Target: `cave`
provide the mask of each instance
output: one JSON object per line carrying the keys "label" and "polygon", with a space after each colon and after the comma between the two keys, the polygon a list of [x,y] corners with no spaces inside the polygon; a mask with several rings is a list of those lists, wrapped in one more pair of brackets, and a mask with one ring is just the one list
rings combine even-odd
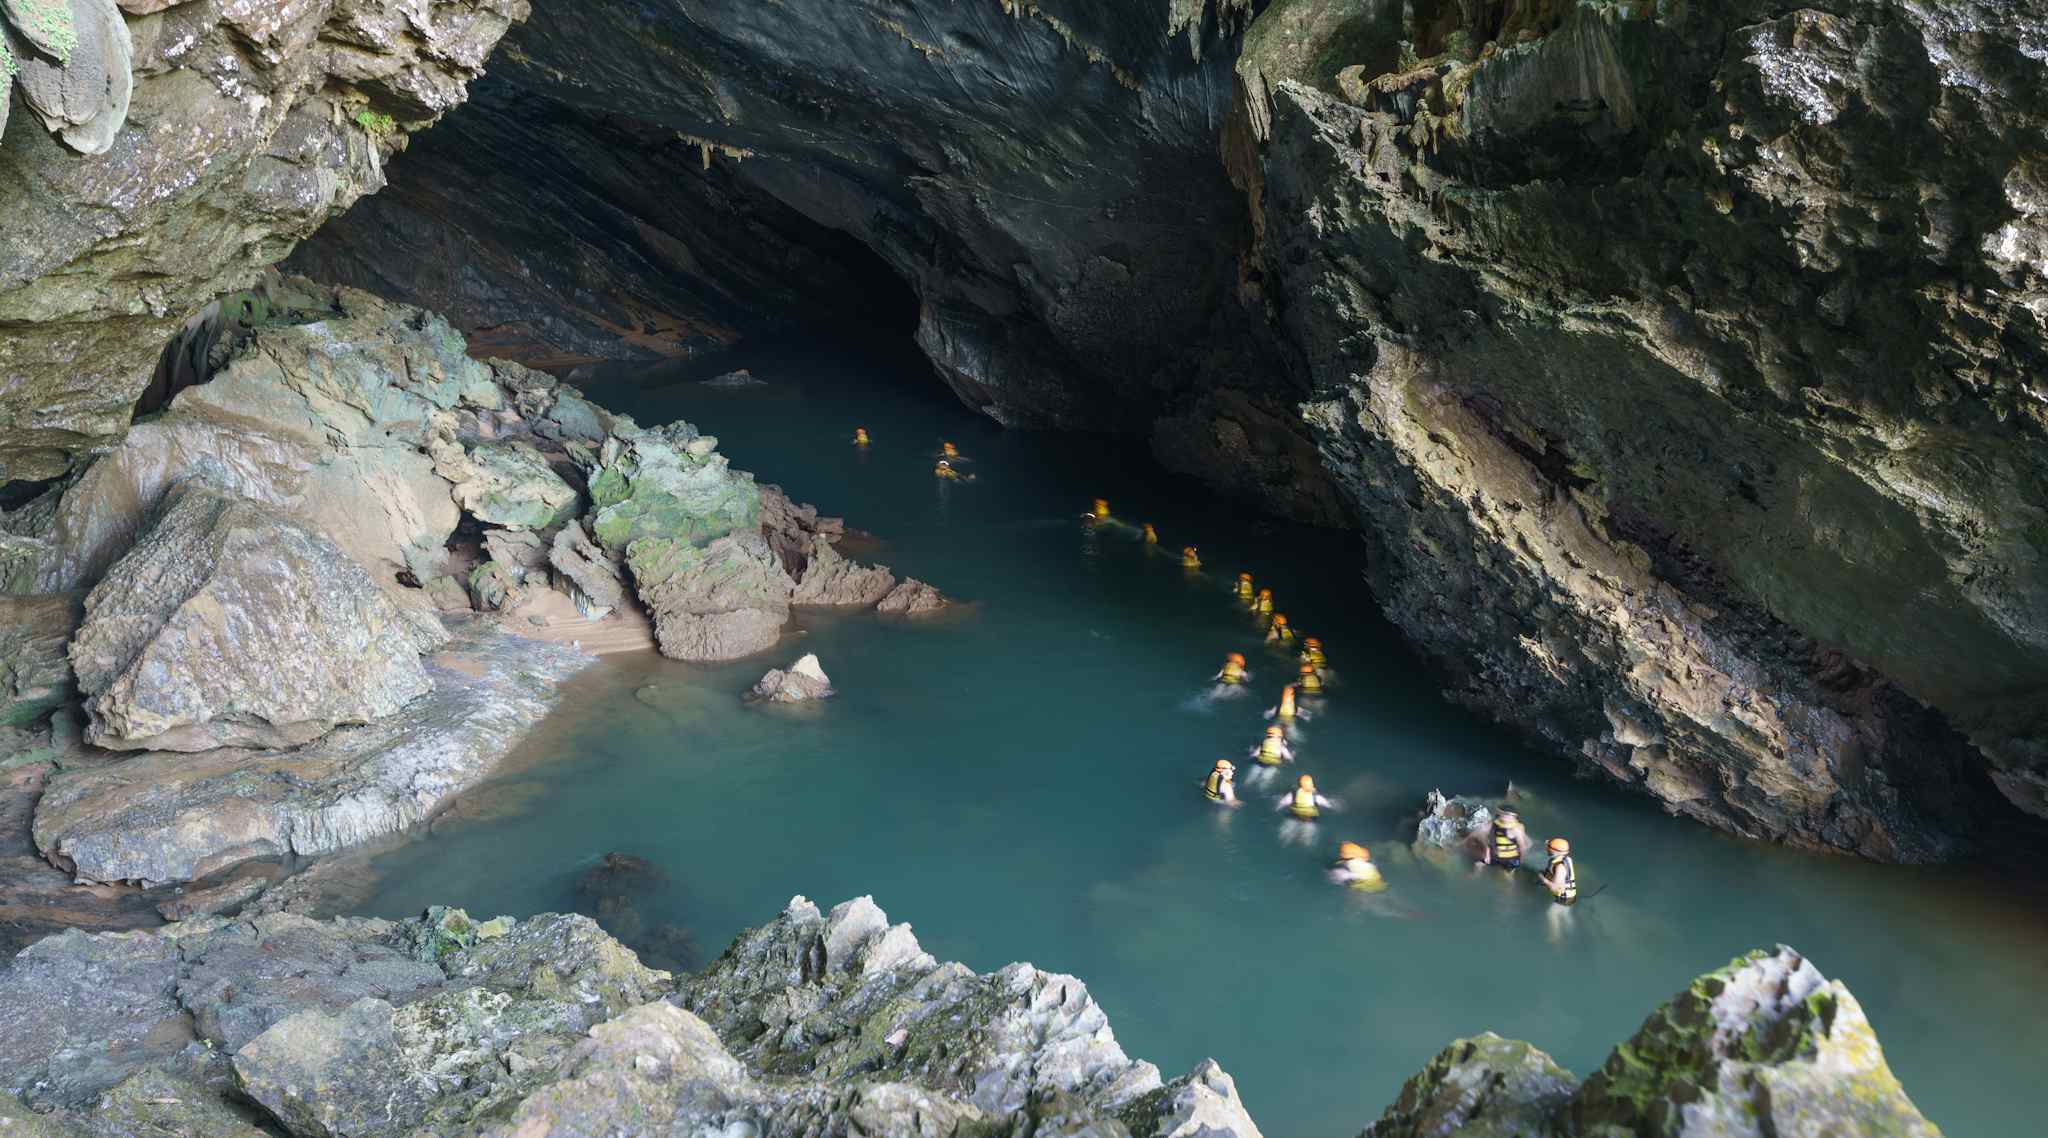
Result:
{"label": "cave", "polygon": [[[85,1132],[294,1133],[611,1133],[632,1108],[691,1132],[1237,1134],[1352,1132],[1390,1101],[1372,1135],[1596,1132],[1778,1133],[1817,1118],[1852,1133],[2017,1132],[2040,1113],[2013,1085],[2048,1039],[2037,977],[2045,882],[2026,856],[2048,827],[2048,19],[1999,0],[1708,5],[1592,0],[0,0],[0,819],[0,1071],[0,1104]],[[82,1050],[24,1009],[76,1007]],[[1602,982],[1560,1004],[1550,977],[1569,968]]]}

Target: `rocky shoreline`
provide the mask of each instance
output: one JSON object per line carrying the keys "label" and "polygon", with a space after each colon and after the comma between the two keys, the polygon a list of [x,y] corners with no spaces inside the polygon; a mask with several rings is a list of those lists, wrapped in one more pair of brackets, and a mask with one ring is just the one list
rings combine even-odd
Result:
{"label": "rocky shoreline", "polygon": [[[799,896],[772,922],[743,934],[713,964],[690,976],[651,969],[584,916],[476,919],[439,907],[414,920],[312,919],[289,912],[185,921],[157,931],[60,934],[30,947],[0,971],[0,1129],[42,1138],[155,1132],[347,1138],[404,1135],[798,1134],[1090,1134],[1161,1138],[1258,1138],[1230,1076],[1211,1059],[1175,1080],[1124,1053],[1082,981],[1021,963],[984,975],[935,959],[866,897],[822,911]],[[1488,1035],[1451,1043],[1364,1133],[1374,1138],[1867,1135],[1936,1138],[1891,1074],[1854,998],[1790,948],[1746,956],[1691,983],[1581,1084],[1533,1046]]]}

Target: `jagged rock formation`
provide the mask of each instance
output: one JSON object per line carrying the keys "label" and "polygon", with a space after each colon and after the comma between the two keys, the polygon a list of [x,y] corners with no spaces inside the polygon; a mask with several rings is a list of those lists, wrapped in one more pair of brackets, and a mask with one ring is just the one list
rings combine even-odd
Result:
{"label": "jagged rock formation", "polygon": [[1434,7],[1406,26],[1389,5],[1294,2],[1262,15],[1239,68],[1245,89],[1233,166],[1257,205],[1271,292],[1317,391],[1308,413],[1329,467],[1373,537],[1375,591],[1392,617],[1451,669],[1458,698],[1532,730],[1680,812],[1744,834],[1907,861],[1944,856],[1957,838],[1996,831],[2009,803],[2048,816],[2048,545],[2043,545],[2048,416],[2032,379],[2048,361],[2048,261],[2023,252],[2041,241],[2037,143],[2048,105],[2038,19],[1992,4],[1840,5],[1831,14],[1752,3],[1663,7],[1617,2]]}
{"label": "jagged rock formation", "polygon": [[[1170,1138],[1256,1138],[1230,1077],[1212,1060],[1167,1083],[1151,1064],[1126,1057],[1081,981],[1018,963],[986,976],[933,958],[866,897],[822,912],[800,896],[774,921],[742,935],[713,965],[690,977],[649,969],[584,916],[478,921],[446,908],[403,922],[271,913],[233,921],[204,917],[156,931],[51,936],[0,967],[0,1125],[29,1105],[48,1134],[109,1133],[110,1117],[160,1124],[197,1113],[219,1134],[261,1122],[295,1135],[683,1133],[1092,1133]],[[1448,1046],[1365,1133],[1369,1138],[1745,1138],[1839,1134],[1939,1138],[1891,1074],[1854,997],[1790,949],[1753,953],[1692,982],[1583,1084],[1530,1045],[1485,1035]]]}
{"label": "jagged rock formation", "polygon": [[[747,934],[703,974],[684,978],[649,969],[584,916],[474,921],[458,910],[435,909],[408,923],[346,918],[324,923],[281,912],[238,921],[203,919],[156,932],[58,935],[29,948],[0,971],[0,1120],[21,1100],[49,1113],[36,1121],[58,1136],[104,1127],[115,1112],[160,1125],[197,1114],[226,1134],[262,1121],[296,1135],[613,1133],[652,1125],[668,1132],[937,1134],[1082,1131],[1162,1138],[1257,1138],[1228,1075],[1210,1061],[1173,1083],[1125,1056],[1080,981],[1019,964],[987,977],[923,954],[907,925],[894,925],[865,897],[823,913],[800,897],[775,922]],[[136,1090],[170,1087],[152,1103]]]}
{"label": "jagged rock formation", "polygon": [[1877,1040],[1854,997],[1838,982],[1828,981],[1801,955],[1781,945],[1775,952],[1754,952],[1696,980],[1659,1010],[1582,1085],[1529,1044],[1488,1034],[1453,1043],[1405,1086],[1398,1100],[1361,1138],[1530,1138],[1565,1134],[1578,1138],[1752,1138],[1852,1134],[1874,1138],[1938,1138],[1939,1130],[1919,1113],[1887,1066]]}
{"label": "jagged rock formation", "polygon": [[754,700],[781,703],[805,702],[829,697],[834,694],[831,682],[815,654],[805,654],[785,669],[770,669],[751,689],[749,695]]}
{"label": "jagged rock formation", "polygon": [[244,287],[329,216],[385,184],[385,165],[411,134],[459,103],[500,36],[529,10],[526,0],[321,0],[305,3],[243,3],[86,0],[8,0],[0,59],[0,87],[17,86],[41,125],[16,115],[0,145],[0,378],[0,483],[59,477],[90,449],[120,438],[159,352],[188,315],[223,293]]}

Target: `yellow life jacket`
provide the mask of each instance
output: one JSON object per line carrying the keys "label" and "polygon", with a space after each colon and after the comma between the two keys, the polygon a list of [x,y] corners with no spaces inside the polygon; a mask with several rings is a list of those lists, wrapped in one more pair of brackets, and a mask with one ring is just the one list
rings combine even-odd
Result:
{"label": "yellow life jacket", "polygon": [[1273,610],[1273,603],[1270,597],[1261,597],[1254,602],[1254,606],[1257,612],[1264,614],[1270,614]]}
{"label": "yellow life jacket", "polygon": [[1301,691],[1311,694],[1320,694],[1323,689],[1320,677],[1314,673],[1308,673],[1300,678],[1297,682]]}
{"label": "yellow life jacket", "polygon": [[1212,769],[1204,784],[1204,794],[1210,801],[1225,801],[1222,791],[1223,783],[1222,772]]}
{"label": "yellow life jacket", "polygon": [[1243,668],[1233,662],[1225,664],[1219,676],[1220,683],[1229,684],[1239,684],[1243,682],[1244,676]]}
{"label": "yellow life jacket", "polygon": [[1295,634],[1291,626],[1281,626],[1272,630],[1274,637],[1283,642],[1290,642],[1294,640]]}
{"label": "yellow life jacket", "polygon": [[1315,801],[1315,792],[1304,788],[1296,787],[1289,810],[1297,819],[1312,820],[1319,816],[1319,809]]}
{"label": "yellow life jacket", "polygon": [[1319,670],[1323,669],[1327,663],[1325,654],[1320,649],[1311,649],[1303,653],[1303,660]]}
{"label": "yellow life jacket", "polygon": [[1492,838],[1493,854],[1495,862],[1511,862],[1520,860],[1523,852],[1520,842],[1515,838],[1508,828],[1496,821],[1492,829]]}
{"label": "yellow life jacket", "polygon": [[1575,901],[1578,895],[1578,889],[1576,881],[1575,866],[1570,855],[1552,856],[1546,876],[1553,874],[1558,865],[1562,864],[1565,870],[1565,879],[1563,887],[1555,893],[1558,900],[1568,903]]}
{"label": "yellow life jacket", "polygon": [[1284,760],[1283,743],[1280,739],[1269,736],[1262,740],[1257,755],[1258,761],[1266,765],[1277,765]]}
{"label": "yellow life jacket", "polygon": [[1343,869],[1353,876],[1346,883],[1351,890],[1362,892],[1380,892],[1386,890],[1386,884],[1376,865],[1367,860],[1359,864],[1340,860],[1335,863],[1336,868]]}
{"label": "yellow life jacket", "polygon": [[1240,581],[1237,586],[1236,591],[1239,597],[1247,600],[1252,599],[1255,594],[1252,583],[1248,581]]}

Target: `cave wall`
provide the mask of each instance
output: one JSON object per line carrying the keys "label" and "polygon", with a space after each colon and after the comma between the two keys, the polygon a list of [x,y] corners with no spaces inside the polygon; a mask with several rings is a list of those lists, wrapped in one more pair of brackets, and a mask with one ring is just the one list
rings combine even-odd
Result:
{"label": "cave wall", "polygon": [[397,184],[309,242],[292,266],[447,311],[467,333],[537,363],[691,353],[785,316],[861,318],[853,262],[826,234],[871,250],[917,294],[917,340],[942,378],[964,401],[1005,424],[1142,434],[1165,463],[1276,512],[1329,525],[1349,521],[1294,407],[1307,392],[1243,276],[1251,215],[1217,160],[1215,141],[1230,108],[1236,41],[1252,11],[1242,0],[1008,3],[687,0],[662,7],[607,2],[543,6],[511,37],[469,111],[411,153]]}
{"label": "cave wall", "polygon": [[120,437],[164,345],[189,315],[223,293],[246,287],[326,218],[384,185],[388,165],[410,137],[459,103],[503,33],[528,13],[527,0],[301,0],[290,4],[213,0],[77,0],[41,44],[21,27],[0,20],[16,74],[0,73],[0,90],[11,108],[0,136],[0,485],[56,478]]}
{"label": "cave wall", "polygon": [[1259,205],[1274,302],[1316,388],[1307,406],[1327,462],[1374,537],[1376,594],[1393,618],[1451,672],[1456,697],[1546,737],[1588,766],[1712,825],[1798,844],[1912,861],[2001,833],[2017,810],[2048,816],[2048,418],[2040,383],[2048,352],[2048,235],[2041,178],[2048,110],[2043,18],[1997,4],[1849,4],[1834,14],[1773,4],[1663,5],[1601,1],[1577,4],[1502,3],[1400,25],[1393,66],[1332,69],[1331,42],[1384,14],[1354,3],[1351,22],[1299,20],[1303,34],[1248,49],[1235,170]]}

